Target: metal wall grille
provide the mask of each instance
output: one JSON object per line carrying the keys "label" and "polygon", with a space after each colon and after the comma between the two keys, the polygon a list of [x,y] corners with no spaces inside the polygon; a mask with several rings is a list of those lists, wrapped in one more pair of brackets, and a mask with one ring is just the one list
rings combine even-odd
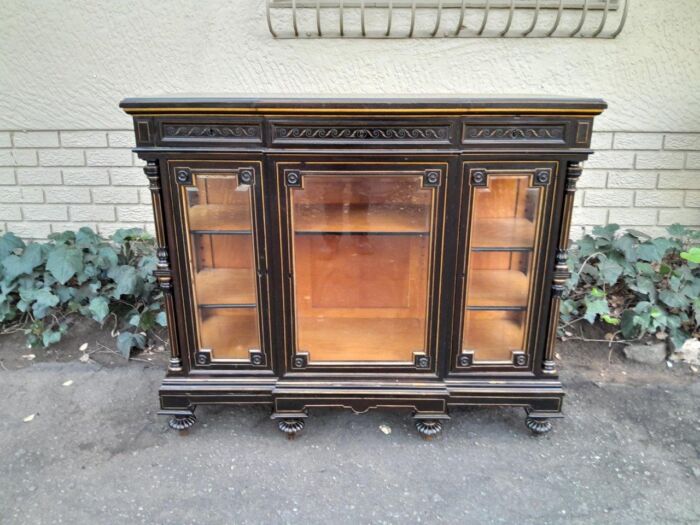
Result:
{"label": "metal wall grille", "polygon": [[616,38],[624,28],[631,0],[266,0],[267,23],[271,34],[277,38],[436,38],[440,37],[499,38]]}

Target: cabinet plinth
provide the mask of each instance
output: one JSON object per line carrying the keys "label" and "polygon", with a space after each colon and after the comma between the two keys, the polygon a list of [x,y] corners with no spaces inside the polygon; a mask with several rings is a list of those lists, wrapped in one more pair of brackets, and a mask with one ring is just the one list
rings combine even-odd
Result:
{"label": "cabinet plinth", "polygon": [[[120,106],[134,118],[138,156],[146,161],[158,231],[159,261],[157,276],[165,292],[173,357],[160,391],[161,412],[173,416],[171,427],[183,430],[194,424],[197,404],[269,405],[281,431],[292,437],[301,431],[311,408],[335,406],[361,413],[374,409],[404,409],[412,413],[420,433],[426,438],[439,435],[451,406],[523,406],[527,412],[527,427],[537,434],[550,430],[549,418],[559,417],[564,393],[552,355],[564,269],[561,261],[567,247],[575,179],[589,154],[592,119],[603,111],[606,103],[592,99],[501,99],[485,98],[381,99],[181,98],[125,99]],[[509,134],[496,140],[482,129],[556,127],[558,141],[538,141],[536,133]],[[200,133],[200,129],[242,130],[234,141]]]}

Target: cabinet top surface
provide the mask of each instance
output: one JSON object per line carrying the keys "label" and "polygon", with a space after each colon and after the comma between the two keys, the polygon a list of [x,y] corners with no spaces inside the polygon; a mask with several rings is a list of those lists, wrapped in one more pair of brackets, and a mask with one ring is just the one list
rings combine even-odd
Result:
{"label": "cabinet top surface", "polygon": [[126,98],[119,105],[129,114],[160,113],[222,113],[233,112],[276,113],[293,113],[297,112],[318,113],[442,113],[450,114],[487,112],[502,113],[583,113],[593,115],[601,113],[608,105],[601,99],[583,98],[530,96],[516,97],[482,97],[434,95],[428,96],[379,96],[357,97],[343,96],[339,97],[283,96],[246,96],[180,95],[137,98]]}

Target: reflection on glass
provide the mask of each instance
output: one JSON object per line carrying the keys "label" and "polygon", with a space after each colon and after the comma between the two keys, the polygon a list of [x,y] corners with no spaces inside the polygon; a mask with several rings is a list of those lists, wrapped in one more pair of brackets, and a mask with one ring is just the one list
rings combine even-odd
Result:
{"label": "reflection on glass", "polygon": [[309,352],[309,362],[338,361],[382,361],[413,362],[413,352],[425,352],[425,346],[432,198],[432,190],[422,188],[422,177],[413,175],[304,175],[303,189],[292,189],[293,242],[297,331],[297,348],[302,352]]}
{"label": "reflection on glass", "polygon": [[252,230],[251,199],[251,188],[247,185],[238,185],[235,175],[212,175],[196,175],[193,187],[186,188],[186,211],[190,234],[189,245],[189,261],[193,282],[200,348],[211,350],[212,359],[249,359],[249,349],[260,349],[259,339],[254,252],[254,240]]}
{"label": "reflection on glass", "polygon": [[536,224],[542,188],[530,187],[530,175],[508,175],[489,174],[487,187],[474,187],[471,215],[470,249],[467,255],[467,276],[463,336],[463,352],[473,352],[473,362],[511,362],[513,351],[522,351],[524,347],[524,325],[532,276]]}

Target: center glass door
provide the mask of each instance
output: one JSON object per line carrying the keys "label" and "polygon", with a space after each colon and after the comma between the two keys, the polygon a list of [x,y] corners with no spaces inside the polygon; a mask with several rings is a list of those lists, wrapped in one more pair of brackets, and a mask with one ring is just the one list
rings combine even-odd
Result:
{"label": "center glass door", "polygon": [[382,369],[398,368],[428,371],[435,367],[434,342],[437,299],[434,286],[440,276],[436,264],[435,249],[440,232],[445,166],[361,166],[350,164],[310,166],[307,162],[303,169],[280,163],[278,167],[285,213],[288,290],[291,336],[288,342],[289,367],[293,370],[334,368],[346,366]]}

